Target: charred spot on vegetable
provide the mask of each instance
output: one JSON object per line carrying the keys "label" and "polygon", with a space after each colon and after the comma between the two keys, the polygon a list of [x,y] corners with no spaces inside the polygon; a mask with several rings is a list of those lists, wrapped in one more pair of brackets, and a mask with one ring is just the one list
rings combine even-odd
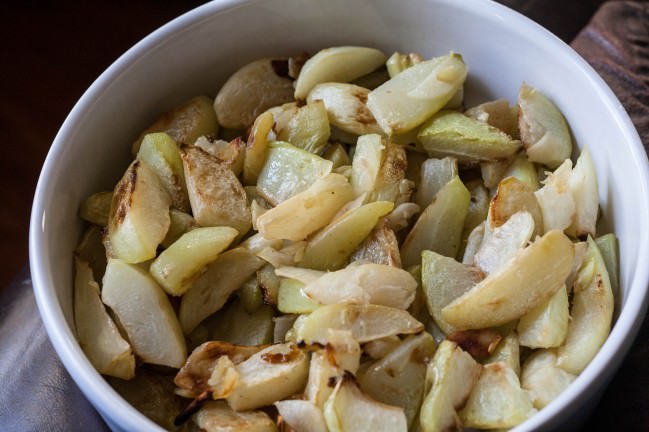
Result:
{"label": "charred spot on vegetable", "polygon": [[274,59],[276,60],[271,60],[271,64],[272,68],[276,75],[282,78],[291,78],[289,71],[289,60],[285,59]]}
{"label": "charred spot on vegetable", "polygon": [[334,376],[328,378],[327,385],[332,388],[333,388],[346,382],[351,382],[357,387],[359,387],[358,381],[357,381],[355,376],[349,370],[344,370],[342,375]]}
{"label": "charred spot on vegetable", "polygon": [[500,334],[496,330],[490,329],[482,329],[478,330],[473,330],[457,331],[453,332],[447,336],[447,339],[456,343],[465,351],[472,355],[474,358],[483,359],[492,354],[502,338]]}
{"label": "charred spot on vegetable", "polygon": [[325,348],[325,345],[322,344],[318,342],[308,343],[303,340],[301,340],[296,343],[296,345],[299,349],[303,349],[310,352],[314,352]]}
{"label": "charred spot on vegetable", "polygon": [[262,299],[263,303],[267,305],[271,305],[275,306],[277,303],[275,296],[273,296],[272,291],[271,289],[262,283],[261,285],[260,283],[260,288],[262,295]]}
{"label": "charred spot on vegetable", "polygon": [[433,358],[429,355],[429,351],[423,346],[419,346],[411,352],[410,360],[414,363],[428,364]]}
{"label": "charred spot on vegetable", "polygon": [[288,353],[266,353],[262,354],[261,358],[262,360],[271,364],[278,364],[289,363],[295,361],[300,355],[300,350],[294,345],[292,345]]}
{"label": "charred spot on vegetable", "polygon": [[202,393],[188,404],[176,418],[175,417],[174,424],[176,426],[180,426],[185,423],[190,419],[192,415],[199,411],[204,403],[212,398],[212,392],[208,390]]}
{"label": "charred spot on vegetable", "polygon": [[231,344],[226,342],[213,341],[203,343],[192,352],[181,369],[177,372],[174,382],[178,388],[192,392],[195,396],[206,390],[207,383],[214,369],[217,360],[222,356],[228,356],[234,364],[241,363],[257,352],[271,345],[247,346],[240,346]]}
{"label": "charred spot on vegetable", "polygon": [[125,218],[131,205],[131,201],[135,187],[137,178],[137,169],[142,161],[136,160],[131,166],[128,171],[128,175],[125,175],[122,180],[116,186],[111,205],[111,211],[112,215],[109,219],[114,221],[113,223],[117,225],[121,224]]}
{"label": "charred spot on vegetable", "polygon": [[302,68],[305,62],[311,57],[309,53],[305,52],[292,56],[288,60],[288,76],[293,79],[297,79]]}
{"label": "charred spot on vegetable", "polygon": [[[365,125],[376,124],[376,120],[375,119],[369,110],[365,107],[360,109],[359,109],[354,117],[354,118],[357,122]],[[366,100],[366,95],[365,98]]]}
{"label": "charred spot on vegetable", "polygon": [[326,343],[325,348],[325,353],[328,361],[331,365],[335,367],[339,367],[339,365],[335,355],[335,351],[336,351],[334,347],[331,343]]}

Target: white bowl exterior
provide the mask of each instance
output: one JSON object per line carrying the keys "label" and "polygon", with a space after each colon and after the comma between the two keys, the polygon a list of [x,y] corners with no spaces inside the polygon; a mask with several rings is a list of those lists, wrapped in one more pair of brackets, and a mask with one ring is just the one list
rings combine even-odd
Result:
{"label": "white bowl exterior", "polygon": [[598,355],[564,394],[515,431],[555,427],[567,420],[588,397],[606,384],[621,361],[639,327],[646,308],[649,275],[649,179],[647,157],[638,136],[622,106],[596,73],[566,45],[533,22],[498,4],[485,0],[284,0],[214,1],[174,20],[140,42],[117,61],[90,87],[74,108],[57,135],[44,166],[34,200],[30,236],[30,262],[37,301],[46,328],[61,359],[86,396],[115,430],[161,430],[119,397],[87,361],[75,339],[72,327],[72,254],[82,228],[76,213],[80,202],[93,191],[111,189],[129,163],[131,142],[160,112],[198,93],[214,95],[223,81],[240,65],[255,58],[308,51],[335,45],[363,45],[379,47],[386,52],[419,52],[425,56],[440,55],[452,50],[462,54],[471,72],[466,88],[468,105],[500,96],[514,101],[523,80],[547,94],[565,114],[579,147],[589,146],[596,167],[606,230],[614,230],[620,241],[620,286],[624,288],[618,297],[619,315],[611,335]]}

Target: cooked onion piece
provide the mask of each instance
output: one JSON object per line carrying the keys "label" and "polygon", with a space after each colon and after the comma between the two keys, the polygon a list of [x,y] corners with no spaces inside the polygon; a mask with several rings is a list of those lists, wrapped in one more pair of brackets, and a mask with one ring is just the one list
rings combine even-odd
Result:
{"label": "cooked onion piece", "polygon": [[298,193],[262,215],[257,219],[257,225],[264,238],[271,239],[284,239],[296,241],[301,240],[329,223],[340,207],[353,198],[353,191],[351,186],[344,176],[333,173],[319,179],[303,192]]}
{"label": "cooked onion piece", "polygon": [[121,324],[125,329],[134,351],[144,362],[178,368],[182,366],[187,355],[187,349],[180,325],[173,309],[165,293],[152,277],[137,267],[118,259],[109,259],[103,281],[102,296],[102,301],[115,312]]}
{"label": "cooked onion piece", "polygon": [[344,83],[352,81],[374,71],[385,63],[386,57],[381,51],[372,48],[352,46],[340,46],[321,50],[305,62],[295,83],[295,99],[306,99],[310,91],[319,83],[334,82],[340,82]]}
{"label": "cooked onion piece", "polygon": [[113,376],[127,380],[132,378],[135,374],[135,359],[130,344],[121,336],[117,327],[112,318],[108,314],[101,300],[99,286],[92,275],[92,271],[87,263],[75,258],[75,265],[76,270],[74,292],[74,311],[75,325],[80,346],[93,365],[101,374]]}
{"label": "cooked onion piece", "polygon": [[222,401],[211,401],[204,404],[203,406],[193,417],[196,426],[202,430],[213,432],[229,432],[233,431],[248,432],[274,432],[277,430],[275,422],[271,419],[269,415],[262,411],[249,411],[239,412],[234,410]]}
{"label": "cooked onion piece", "polygon": [[168,294],[179,296],[183,294],[191,287],[193,281],[205,266],[216,259],[220,253],[228,247],[238,234],[236,229],[228,227],[204,227],[195,229],[183,235],[158,256],[150,266],[150,273]]}
{"label": "cooked onion piece", "polygon": [[442,316],[448,323],[462,329],[498,326],[519,318],[530,310],[548,299],[558,290],[570,271],[574,254],[573,244],[562,232],[554,230],[549,232],[526,248],[510,261],[508,265],[493,273],[443,309]]}
{"label": "cooked onion piece", "polygon": [[346,374],[338,380],[335,389],[325,404],[324,411],[325,420],[330,432],[340,432],[372,431],[377,432],[406,432],[408,429],[406,417],[402,408],[386,405],[372,399],[360,390],[352,375]]}
{"label": "cooked onion piece", "polygon": [[518,377],[513,370],[503,363],[498,362],[485,365],[475,386],[465,406],[459,414],[465,427],[486,429],[509,428],[520,424],[536,412],[528,395],[521,387]]}
{"label": "cooked onion piece", "polygon": [[557,107],[544,95],[539,91],[524,84],[520,88],[518,99],[519,110],[519,123],[520,135],[530,161],[541,163],[552,168],[558,167],[562,162],[570,157],[572,150],[572,141],[566,121]]}
{"label": "cooked onion piece", "polygon": [[528,392],[535,408],[540,409],[544,408],[570,385],[575,380],[576,376],[568,372],[557,366],[557,358],[555,350],[538,350],[531,355],[525,362],[522,368],[521,379],[522,388]]}
{"label": "cooked onion piece", "polygon": [[451,52],[449,55],[437,57],[414,65],[395,76],[368,94],[367,105],[384,132],[389,135],[407,132],[422,124],[425,120],[438,111],[453,97],[463,84],[467,75],[467,68],[460,55]]}
{"label": "cooked onion piece", "polygon": [[372,363],[363,373],[358,375],[359,384],[362,391],[377,400],[386,404],[403,408],[408,421],[408,425],[412,427],[413,423],[417,420],[419,410],[424,394],[424,381],[426,373],[427,364],[433,357],[436,347],[435,341],[429,333],[424,332],[419,335],[409,336],[399,345],[384,357]]}
{"label": "cooked onion piece", "polygon": [[328,432],[322,411],[316,405],[309,401],[301,400],[282,400],[274,403],[284,422],[290,426],[295,432]]}
{"label": "cooked onion piece", "polygon": [[609,334],[613,315],[614,303],[608,272],[601,254],[594,240],[589,236],[586,257],[582,265],[573,288],[573,300],[571,312],[571,318],[565,342],[557,351],[557,365],[572,374],[578,374],[583,370],[596,354]]}
{"label": "cooked onion piece", "polygon": [[237,411],[245,411],[269,405],[275,401],[283,399],[303,390],[306,383],[309,363],[307,356],[292,343],[286,343],[271,346],[256,353],[243,362],[237,365],[237,371],[239,375],[239,379],[234,389],[226,399],[230,407]]}
{"label": "cooked onion piece", "polygon": [[388,306],[394,308],[407,309],[414,299],[417,282],[407,271],[392,266],[370,263],[366,263],[347,267],[341,270],[326,273],[316,280],[307,284],[302,291],[308,296],[323,304],[349,303],[360,304],[370,304]]}
{"label": "cooked onion piece", "polygon": [[328,333],[329,329],[347,330],[351,331],[353,336],[360,344],[392,335],[418,333],[423,330],[423,325],[415,319],[406,311],[390,307],[370,304],[362,305],[339,303],[320,307],[302,320],[296,320],[294,327],[296,340],[303,341],[308,344],[315,343],[326,344],[328,340]]}
{"label": "cooked onion piece", "polygon": [[425,383],[427,392],[420,411],[420,424],[423,432],[432,432],[450,430],[461,430],[463,425],[458,415],[458,411],[463,408],[480,376],[482,368],[469,354],[465,352],[454,343],[446,340],[441,342],[432,360],[427,367]]}

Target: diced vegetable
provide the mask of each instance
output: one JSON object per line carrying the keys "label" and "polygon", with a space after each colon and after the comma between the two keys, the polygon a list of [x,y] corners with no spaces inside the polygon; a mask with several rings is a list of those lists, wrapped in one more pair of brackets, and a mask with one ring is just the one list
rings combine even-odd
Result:
{"label": "diced vegetable", "polygon": [[421,166],[419,185],[415,197],[415,201],[421,208],[425,208],[432,203],[437,193],[450,181],[458,175],[457,159],[449,157],[441,159],[430,158],[426,160]]}
{"label": "diced vegetable", "polygon": [[265,346],[239,346],[224,342],[214,341],[210,341],[202,344],[193,350],[176,376],[174,380],[175,384],[189,396],[196,397],[208,389],[208,382],[212,374],[217,361],[223,356],[228,357],[231,362],[236,365],[244,361],[254,354],[265,348]]}
{"label": "diced vegetable", "polygon": [[406,416],[401,408],[383,404],[362,393],[352,375],[346,374],[338,380],[334,391],[326,402],[324,409],[325,420],[329,431],[334,432],[406,432],[408,428]]}
{"label": "diced vegetable", "polygon": [[533,237],[544,234],[543,212],[541,208],[532,188],[524,182],[514,177],[505,177],[498,185],[497,191],[490,204],[488,222],[489,231],[506,223],[511,216],[521,211],[526,211],[531,215],[534,221],[534,232]]}
{"label": "diced vegetable", "polygon": [[388,265],[400,268],[402,268],[398,242],[395,231],[379,224],[374,229],[359,246],[349,259],[353,262],[356,261],[368,261],[377,264]]}
{"label": "diced vegetable", "polygon": [[326,159],[332,161],[333,169],[352,164],[351,160],[344,146],[340,143],[336,143],[329,146],[325,152],[323,156]]}
{"label": "diced vegetable", "polygon": [[375,134],[380,134],[383,132],[366,105],[367,98],[370,90],[353,84],[335,83],[329,82],[316,85],[311,91],[308,96],[307,101],[310,104],[316,101],[322,101],[328,115],[329,122],[343,131],[356,135]]}
{"label": "diced vegetable", "polygon": [[236,229],[243,236],[251,227],[251,214],[246,195],[242,185],[231,170],[223,163],[198,147],[185,147],[181,149],[181,153],[192,212],[197,224],[201,226],[229,226]]}
{"label": "diced vegetable", "polygon": [[518,106],[510,107],[509,102],[505,99],[498,99],[492,101],[486,102],[471,108],[467,110],[464,114],[470,117],[488,124],[506,133],[516,140],[519,136],[518,125]]}
{"label": "diced vegetable", "polygon": [[282,279],[278,293],[277,308],[281,313],[300,314],[310,313],[321,305],[316,301],[315,301],[305,294],[303,290],[304,284],[293,279]]}
{"label": "diced vegetable", "polygon": [[557,365],[568,372],[574,374],[579,374],[590,362],[606,339],[610,331],[613,314],[614,302],[608,272],[601,254],[592,238],[588,236],[588,246],[585,259],[579,271],[573,290],[573,297],[570,321],[566,338],[564,344],[557,350]]}
{"label": "diced vegetable", "polygon": [[351,183],[356,197],[360,196],[365,193],[370,194],[376,186],[384,156],[384,151],[385,147],[381,136],[377,134],[369,134],[359,137],[357,143],[352,161],[352,170]]}
{"label": "diced vegetable", "polygon": [[246,185],[255,185],[266,160],[268,148],[268,136],[272,129],[274,121],[273,115],[267,111],[258,116],[252,125],[250,134],[247,141],[243,167],[243,180]]}
{"label": "diced vegetable", "polygon": [[156,258],[150,266],[150,273],[167,293],[177,296],[184,294],[191,286],[194,280],[205,266],[216,259],[221,252],[226,249],[238,234],[234,228],[226,227],[205,227],[195,229],[183,235]]}
{"label": "diced vegetable", "polygon": [[467,292],[442,309],[442,317],[449,323],[462,329],[498,326],[519,318],[533,308],[546,301],[556,292],[569,274],[574,254],[572,242],[561,232],[555,230],[548,233],[523,250],[498,271],[490,275]]}
{"label": "diced vegetable", "polygon": [[234,390],[226,399],[229,406],[238,412],[257,408],[272,404],[274,401],[281,400],[303,390],[306,383],[309,363],[307,356],[292,343],[286,343],[271,346],[260,351],[238,365],[239,380]]}
{"label": "diced vegetable", "polygon": [[221,88],[214,101],[214,109],[220,125],[226,128],[237,129],[247,129],[260,114],[271,107],[291,101],[293,97],[293,81],[277,74],[273,67],[273,59],[261,59],[252,62],[238,69],[226,82]]}
{"label": "diced vegetable", "polygon": [[328,432],[322,411],[316,405],[309,401],[299,400],[282,400],[274,403],[284,422],[290,426],[293,431],[300,432]]}
{"label": "diced vegetable", "polygon": [[410,67],[423,61],[421,57],[417,53],[402,54],[396,52],[391,55],[386,62],[387,70],[390,78],[393,78],[400,73],[406,69]]}
{"label": "diced vegetable", "polygon": [[425,250],[431,250],[450,257],[455,257],[460,247],[462,231],[470,200],[470,194],[459,177],[455,177],[439,191],[434,200],[422,213],[404,241],[401,248],[401,256],[403,265],[407,267],[421,262],[421,253]]}
{"label": "diced vegetable", "polygon": [[430,334],[424,332],[419,335],[408,337],[397,347],[384,357],[371,364],[363,373],[358,375],[358,379],[361,390],[378,401],[386,404],[403,408],[410,428],[417,419],[419,410],[424,394],[424,381],[427,364],[433,357],[436,347],[435,341]]}
{"label": "diced vegetable", "polygon": [[427,392],[420,411],[420,423],[422,432],[440,432],[450,430],[462,430],[462,424],[457,412],[464,407],[474,386],[479,378],[482,368],[471,356],[458,347],[455,343],[446,340],[441,342],[432,360],[427,367],[425,383]]}
{"label": "diced vegetable", "polygon": [[367,105],[384,132],[389,135],[404,133],[422,124],[425,120],[438,111],[448,102],[463,84],[467,75],[467,69],[460,55],[452,53],[445,56],[438,57],[416,64],[400,73],[368,94]]}
{"label": "diced vegetable", "polygon": [[493,353],[488,358],[484,360],[484,364],[488,364],[492,363],[501,362],[511,369],[519,377],[521,369],[520,348],[519,340],[516,331],[510,331],[500,342]]}
{"label": "diced vegetable", "polygon": [[210,340],[215,340],[227,342],[235,345],[252,346],[267,344],[272,342],[273,336],[273,317],[274,311],[272,307],[268,305],[261,305],[256,310],[249,312],[245,309],[240,301],[235,300],[229,303],[217,313],[206,319],[203,323],[206,327],[208,331]]}
{"label": "diced vegetable", "polygon": [[465,407],[460,414],[465,427],[486,429],[509,428],[518,425],[536,412],[528,395],[520,386],[519,379],[512,369],[503,363],[497,362],[485,365],[479,379],[470,395]]}
{"label": "diced vegetable", "polygon": [[295,99],[305,99],[314,86],[320,83],[333,82],[350,82],[375,70],[385,63],[386,57],[381,51],[371,48],[352,46],[340,46],[321,50],[305,62],[295,83]]}
{"label": "diced vegetable", "polygon": [[258,230],[266,239],[284,239],[296,241],[301,240],[329,223],[340,207],[353,198],[353,191],[351,186],[344,176],[333,173],[319,179],[304,191],[297,194],[260,216],[257,221]]}
{"label": "diced vegetable", "polygon": [[618,268],[619,270],[618,243],[615,234],[609,233],[595,238],[595,242],[599,249],[605,263],[611,285],[611,289],[614,294],[618,293]]}
{"label": "diced vegetable", "polygon": [[553,230],[564,230],[572,225],[575,214],[575,203],[572,192],[570,188],[570,183],[572,168],[572,163],[568,158],[559,167],[544,180],[544,186],[535,192],[536,197],[542,210],[544,226],[544,233]]}
{"label": "diced vegetable", "polygon": [[557,107],[544,95],[538,90],[523,84],[519,90],[518,102],[520,111],[519,122],[520,136],[530,161],[540,163],[552,168],[556,168],[566,159],[570,157],[572,150],[572,141],[568,127],[563,116]]}
{"label": "diced vegetable", "polygon": [[504,266],[526,246],[534,233],[534,220],[530,213],[526,211],[521,211],[514,214],[503,224],[493,229],[488,236],[485,236],[481,245],[474,257],[474,264],[487,274],[494,273]]}
{"label": "diced vegetable", "polygon": [[390,212],[394,206],[393,202],[385,201],[369,203],[348,212],[320,231],[308,242],[300,265],[309,268],[321,270],[336,270],[342,268],[354,251],[373,229],[380,218]]}
{"label": "diced vegetable", "polygon": [[239,412],[234,410],[224,403],[219,401],[209,401],[193,416],[196,426],[202,430],[212,432],[229,432],[233,431],[246,432],[276,432],[276,425],[269,415],[262,411],[249,411]]}
{"label": "diced vegetable", "polygon": [[137,155],[143,138],[146,134],[157,132],[163,132],[169,135],[174,141],[180,145],[185,144],[190,145],[194,143],[198,137],[206,135],[216,135],[219,130],[219,126],[213,106],[213,100],[207,96],[199,95],[175,107],[161,115],[153,124],[143,131],[139,138],[133,143],[132,150],[133,155]]}
{"label": "diced vegetable", "polygon": [[522,388],[526,390],[530,396],[534,407],[540,410],[546,406],[568,387],[574,380],[576,376],[569,373],[557,366],[557,357],[554,350],[538,350],[531,355],[525,362],[522,369],[521,378],[521,382]]}
{"label": "diced vegetable", "polygon": [[249,313],[255,312],[263,303],[263,298],[259,282],[255,276],[253,276],[245,282],[236,292],[238,298],[243,308]]}
{"label": "diced vegetable", "polygon": [[274,142],[270,147],[265,164],[259,175],[257,186],[257,193],[274,206],[305,190],[317,180],[331,173],[332,167],[332,162],[287,143],[281,142]]}
{"label": "diced vegetable", "polygon": [[187,355],[185,342],[180,325],[172,307],[165,293],[157,284],[153,278],[136,266],[127,263],[118,259],[109,259],[103,282],[102,293],[102,301],[115,312],[126,332],[134,351],[144,362],[178,368],[182,366]]}
{"label": "diced vegetable", "polygon": [[169,208],[171,201],[155,173],[145,162],[136,160],[129,167],[115,188],[113,196],[108,224],[108,237],[110,241],[112,252],[118,257],[128,263],[139,263],[155,257],[157,248],[164,238],[170,225]]}
{"label": "diced vegetable", "polygon": [[520,148],[520,143],[512,139],[509,135],[494,127],[454,111],[440,111],[420,127],[418,138],[430,155],[440,155],[456,157],[459,161],[487,161],[505,158],[513,155]]}
{"label": "diced vegetable", "polygon": [[117,327],[105,309],[100,297],[99,285],[94,279],[92,272],[88,264],[78,259],[75,259],[74,313],[75,325],[80,346],[94,367],[102,374],[113,376],[127,380],[133,378],[135,374],[135,359],[129,343],[121,336]]}
{"label": "diced vegetable", "polygon": [[297,340],[309,343],[319,343],[324,345],[328,342],[328,329],[347,330],[352,331],[352,336],[361,343],[393,335],[418,333],[423,330],[423,325],[412,317],[408,312],[400,309],[377,305],[360,305],[339,303],[320,307],[302,320],[296,321],[294,328]]}
{"label": "diced vegetable", "polygon": [[326,273],[316,280],[307,284],[302,291],[309,297],[323,304],[338,304],[343,303],[368,304],[388,306],[394,308],[405,309],[413,302],[417,283],[414,278],[407,271],[391,266],[370,263],[366,263],[347,267],[337,271]]}
{"label": "diced vegetable", "polygon": [[246,143],[239,136],[228,142],[224,140],[214,138],[213,136],[201,136],[195,141],[194,146],[198,147],[215,157],[228,166],[237,177],[242,172],[245,156]]}
{"label": "diced vegetable", "polygon": [[167,248],[176,241],[184,234],[197,226],[194,219],[190,214],[171,208],[170,211],[170,226],[164,239],[161,243],[162,248]]}
{"label": "diced vegetable", "polygon": [[551,348],[560,346],[566,338],[569,322],[569,304],[567,290],[564,285],[545,303],[538,306],[522,316],[518,324],[517,329],[520,345],[532,348]]}
{"label": "diced vegetable", "polygon": [[179,319],[185,334],[189,334],[201,321],[220,309],[225,303],[230,295],[238,288],[263,265],[263,261],[255,256],[250,250],[240,247],[228,251],[222,254],[214,261],[208,265],[206,269],[193,283],[191,287],[182,297],[179,312]]}
{"label": "diced vegetable", "polygon": [[436,324],[447,335],[456,329],[442,318],[442,309],[456,299],[463,295],[483,278],[483,274],[478,269],[460,263],[452,258],[441,255],[432,251],[423,251],[422,256],[422,268],[421,275],[423,290],[427,307]]}
{"label": "diced vegetable", "polygon": [[599,208],[599,200],[597,179],[593,162],[587,147],[584,147],[570,175],[569,183],[575,206],[575,212],[573,221],[566,231],[576,237],[587,235],[594,236]]}
{"label": "diced vegetable", "polygon": [[316,154],[320,154],[325,147],[330,136],[330,131],[328,113],[322,101],[314,101],[300,107],[288,122],[285,128],[278,132],[277,136],[278,140],[287,141],[293,145],[306,151]]}
{"label": "diced vegetable", "polygon": [[189,202],[186,188],[182,161],[179,153],[179,149],[176,143],[170,136],[163,132],[146,134],[143,139],[137,155],[137,159],[144,161],[154,170],[160,180],[162,185],[171,198],[172,207],[185,212],[189,210]]}

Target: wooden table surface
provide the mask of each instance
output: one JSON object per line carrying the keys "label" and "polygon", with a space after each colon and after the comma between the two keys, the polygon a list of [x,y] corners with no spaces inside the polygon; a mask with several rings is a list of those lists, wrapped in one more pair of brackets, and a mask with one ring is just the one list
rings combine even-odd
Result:
{"label": "wooden table surface", "polygon": [[[158,27],[178,15],[203,2],[195,0],[147,0],[135,2],[117,1],[105,2],[91,0],[66,2],[5,1],[0,4],[0,15],[4,18],[0,30],[0,44],[2,56],[0,74],[0,115],[2,136],[5,154],[0,157],[0,239],[0,269],[0,291],[27,264],[28,256],[27,236],[32,199],[39,172],[50,145],[59,127],[77,100],[99,74],[133,44]],[[501,0],[507,5],[527,14],[569,42],[586,23],[602,0],[569,1],[543,0]],[[649,425],[647,420],[649,407],[636,405],[640,424]],[[600,411],[589,424],[589,429],[599,429],[604,417]],[[612,405],[619,394],[624,392],[619,389],[604,402]],[[633,405],[638,398],[629,397],[624,403]]]}

